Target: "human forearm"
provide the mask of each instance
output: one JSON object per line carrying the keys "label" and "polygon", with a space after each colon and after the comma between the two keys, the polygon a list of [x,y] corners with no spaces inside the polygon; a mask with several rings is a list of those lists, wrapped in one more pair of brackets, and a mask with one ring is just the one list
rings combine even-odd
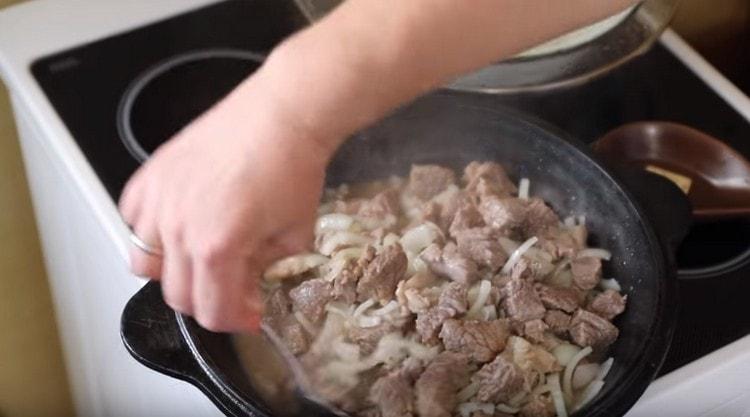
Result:
{"label": "human forearm", "polygon": [[272,55],[256,81],[271,99],[271,105],[279,107],[287,119],[309,134],[313,133],[333,149],[346,136],[374,121],[396,106],[438,86],[461,74],[488,64],[500,58],[510,56],[555,36],[612,14],[632,4],[634,0],[471,0],[348,0],[331,15],[282,44]]}

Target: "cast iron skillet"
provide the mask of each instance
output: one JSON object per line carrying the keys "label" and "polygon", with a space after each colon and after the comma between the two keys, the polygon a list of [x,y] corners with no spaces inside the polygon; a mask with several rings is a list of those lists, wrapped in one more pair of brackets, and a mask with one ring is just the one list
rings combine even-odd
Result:
{"label": "cast iron skillet", "polygon": [[[590,246],[608,248],[613,254],[613,262],[606,263],[604,275],[618,278],[629,300],[626,312],[615,320],[622,333],[611,349],[615,362],[601,394],[576,416],[621,416],[634,404],[655,376],[669,347],[676,317],[676,280],[671,253],[689,228],[690,208],[682,193],[670,183],[655,175],[623,172],[615,175],[598,164],[586,147],[539,121],[503,109],[476,107],[470,96],[437,93],[423,98],[348,141],[329,166],[327,184],[373,180],[390,174],[407,175],[412,163],[439,163],[459,169],[472,160],[495,160],[508,168],[513,178],[530,177],[532,195],[541,197],[562,214],[584,214],[591,233]],[[171,311],[163,302],[158,284],[149,283],[129,301],[122,316],[122,337],[127,348],[139,362],[162,373],[187,381],[196,386],[226,414],[232,416],[270,416],[268,410],[254,394],[233,347],[231,335],[211,333],[202,329],[192,320]],[[303,415],[314,415],[317,411],[309,408]]]}

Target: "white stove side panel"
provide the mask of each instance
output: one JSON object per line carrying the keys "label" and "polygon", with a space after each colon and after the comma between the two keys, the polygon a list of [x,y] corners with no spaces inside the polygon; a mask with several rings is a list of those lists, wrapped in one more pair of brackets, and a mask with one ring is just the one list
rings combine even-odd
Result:
{"label": "white stove side panel", "polygon": [[71,387],[78,415],[84,417],[117,417],[150,416],[161,417],[194,416],[217,417],[223,415],[211,402],[194,387],[186,383],[157,373],[136,362],[125,349],[120,337],[120,317],[126,302],[144,283],[131,275],[116,245],[104,230],[80,192],[60,165],[60,160],[52,155],[39,136],[39,131],[29,120],[17,98],[12,96],[21,143],[49,279]]}

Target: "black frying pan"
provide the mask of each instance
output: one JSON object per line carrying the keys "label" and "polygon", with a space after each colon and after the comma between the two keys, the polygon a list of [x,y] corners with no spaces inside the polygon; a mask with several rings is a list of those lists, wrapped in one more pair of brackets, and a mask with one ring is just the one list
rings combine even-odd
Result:
{"label": "black frying pan", "polygon": [[[531,193],[546,200],[560,214],[585,214],[591,237],[590,245],[610,249],[614,260],[605,265],[605,276],[617,277],[629,299],[627,310],[614,322],[621,330],[620,337],[610,350],[615,362],[600,395],[576,415],[595,416],[621,416],[634,404],[655,376],[668,350],[676,317],[676,280],[671,254],[689,227],[690,208],[682,193],[672,184],[658,176],[631,172],[614,174],[601,166],[584,146],[540,122],[504,109],[476,107],[471,96],[439,93],[421,99],[353,138],[342,147],[329,167],[328,184],[368,181],[392,174],[407,175],[412,163],[438,163],[459,169],[472,160],[495,160],[503,164],[514,178],[525,177],[531,179]],[[255,395],[234,349],[230,335],[213,333],[203,330],[191,319],[174,313],[163,303],[158,284],[150,283],[130,300],[122,316],[122,337],[127,348],[138,361],[158,371],[189,382],[199,388],[226,414],[232,416],[270,416]]]}

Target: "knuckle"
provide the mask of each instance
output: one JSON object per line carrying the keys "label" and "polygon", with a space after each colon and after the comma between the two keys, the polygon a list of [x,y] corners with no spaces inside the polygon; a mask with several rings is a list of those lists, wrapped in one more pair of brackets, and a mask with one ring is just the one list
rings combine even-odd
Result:
{"label": "knuckle", "polygon": [[232,253],[233,249],[228,239],[214,239],[201,243],[196,253],[197,260],[210,269],[218,267],[225,263]]}
{"label": "knuckle", "polygon": [[185,291],[181,288],[178,288],[174,285],[166,285],[163,292],[164,300],[169,307],[178,312],[184,314],[192,314],[192,304],[189,296],[189,292]]}
{"label": "knuckle", "polygon": [[213,332],[220,332],[227,331],[231,329],[226,320],[219,312],[216,308],[206,310],[202,310],[195,315],[195,319],[202,328]]}

